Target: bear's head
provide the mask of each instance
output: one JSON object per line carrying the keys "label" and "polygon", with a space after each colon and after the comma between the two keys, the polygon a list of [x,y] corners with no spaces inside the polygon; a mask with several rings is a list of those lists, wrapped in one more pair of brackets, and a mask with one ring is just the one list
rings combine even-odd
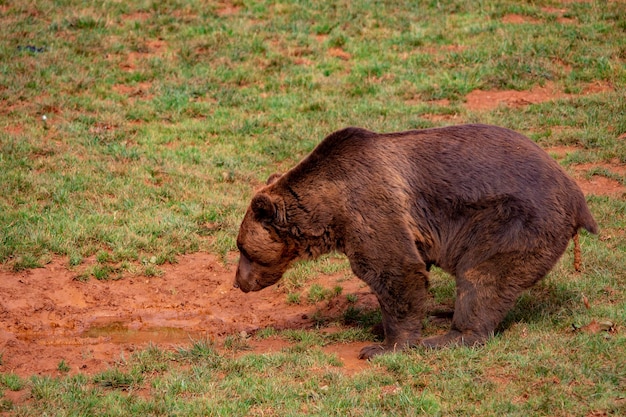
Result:
{"label": "bear's head", "polygon": [[[237,239],[237,245],[240,252],[240,258],[235,280],[234,286],[245,292],[257,291],[274,284],[280,279],[291,263],[297,256],[294,246],[281,230],[281,226],[286,222],[286,209],[284,199],[272,194],[267,187],[254,196],[242,222]],[[268,186],[280,179],[281,174],[272,174],[267,181]]]}

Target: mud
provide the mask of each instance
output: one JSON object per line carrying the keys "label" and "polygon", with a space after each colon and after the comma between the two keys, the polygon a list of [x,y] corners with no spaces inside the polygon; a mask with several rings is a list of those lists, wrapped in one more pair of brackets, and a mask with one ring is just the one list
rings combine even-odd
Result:
{"label": "mud", "polygon": [[[93,278],[86,282],[76,280],[77,272],[68,269],[66,260],[58,258],[43,268],[17,273],[0,271],[0,350],[2,357],[0,372],[29,376],[35,374],[57,375],[59,362],[65,361],[71,372],[95,373],[107,368],[124,356],[151,344],[167,349],[187,346],[197,339],[210,339],[218,346],[226,336],[245,332],[248,336],[260,329],[270,326],[276,329],[299,329],[313,327],[315,314],[330,318],[340,318],[349,305],[346,295],[355,294],[361,307],[376,308],[375,296],[355,277],[346,280],[344,276],[320,276],[307,285],[317,283],[329,289],[339,285],[343,288],[342,295],[316,304],[302,303],[298,305],[288,304],[286,293],[281,287],[273,287],[258,293],[245,294],[231,287],[235,268],[232,264],[226,265],[211,254],[198,253],[180,257],[178,264],[165,266],[161,277],[128,277],[115,281],[100,281]],[[367,366],[361,362],[354,361],[363,343],[330,345],[327,349],[343,360],[347,371]],[[252,351],[263,352],[278,351],[289,344],[279,339],[259,340],[248,338]]]}

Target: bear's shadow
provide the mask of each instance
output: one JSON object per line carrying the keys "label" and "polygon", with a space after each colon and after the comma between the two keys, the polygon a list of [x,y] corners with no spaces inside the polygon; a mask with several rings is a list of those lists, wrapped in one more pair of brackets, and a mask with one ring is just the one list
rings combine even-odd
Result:
{"label": "bear's shadow", "polygon": [[[515,324],[522,323],[530,324],[539,322],[548,318],[556,318],[561,312],[573,309],[577,301],[577,292],[561,287],[550,281],[543,281],[525,292],[519,297],[514,306],[508,313],[503,321],[496,329],[496,334],[500,334]],[[431,293],[430,295],[423,331],[425,336],[444,333],[450,328],[454,311],[454,298],[437,303]],[[380,311],[379,307],[361,308],[356,309],[350,305],[343,315],[344,324],[352,326],[371,329],[372,334],[381,340],[384,336],[382,328]]]}
{"label": "bear's shadow", "polygon": [[574,309],[577,303],[579,298],[577,293],[567,288],[558,286],[553,282],[548,280],[541,282],[532,288],[524,292],[517,300],[514,307],[507,315],[501,324],[498,326],[497,333],[504,331],[512,325],[518,323],[536,323],[548,319],[554,320],[564,312]]}

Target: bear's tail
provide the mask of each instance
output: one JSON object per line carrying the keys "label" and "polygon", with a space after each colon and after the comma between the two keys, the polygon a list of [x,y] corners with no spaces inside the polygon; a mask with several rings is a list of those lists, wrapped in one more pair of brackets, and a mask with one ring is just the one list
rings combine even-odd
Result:
{"label": "bear's tail", "polygon": [[597,223],[593,217],[584,199],[579,209],[579,215],[577,228],[575,233],[573,237],[574,247],[574,268],[577,272],[581,272],[581,252],[579,240],[578,229],[582,227],[592,234],[597,234],[599,230]]}

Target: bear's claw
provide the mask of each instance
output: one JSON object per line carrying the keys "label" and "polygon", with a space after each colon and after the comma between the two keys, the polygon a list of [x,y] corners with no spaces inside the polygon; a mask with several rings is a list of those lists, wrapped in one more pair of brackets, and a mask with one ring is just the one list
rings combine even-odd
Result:
{"label": "bear's claw", "polygon": [[369,360],[375,356],[392,352],[399,352],[411,347],[413,345],[408,343],[400,344],[396,343],[392,344],[382,343],[384,344],[374,344],[366,346],[362,348],[359,354],[359,359]]}

